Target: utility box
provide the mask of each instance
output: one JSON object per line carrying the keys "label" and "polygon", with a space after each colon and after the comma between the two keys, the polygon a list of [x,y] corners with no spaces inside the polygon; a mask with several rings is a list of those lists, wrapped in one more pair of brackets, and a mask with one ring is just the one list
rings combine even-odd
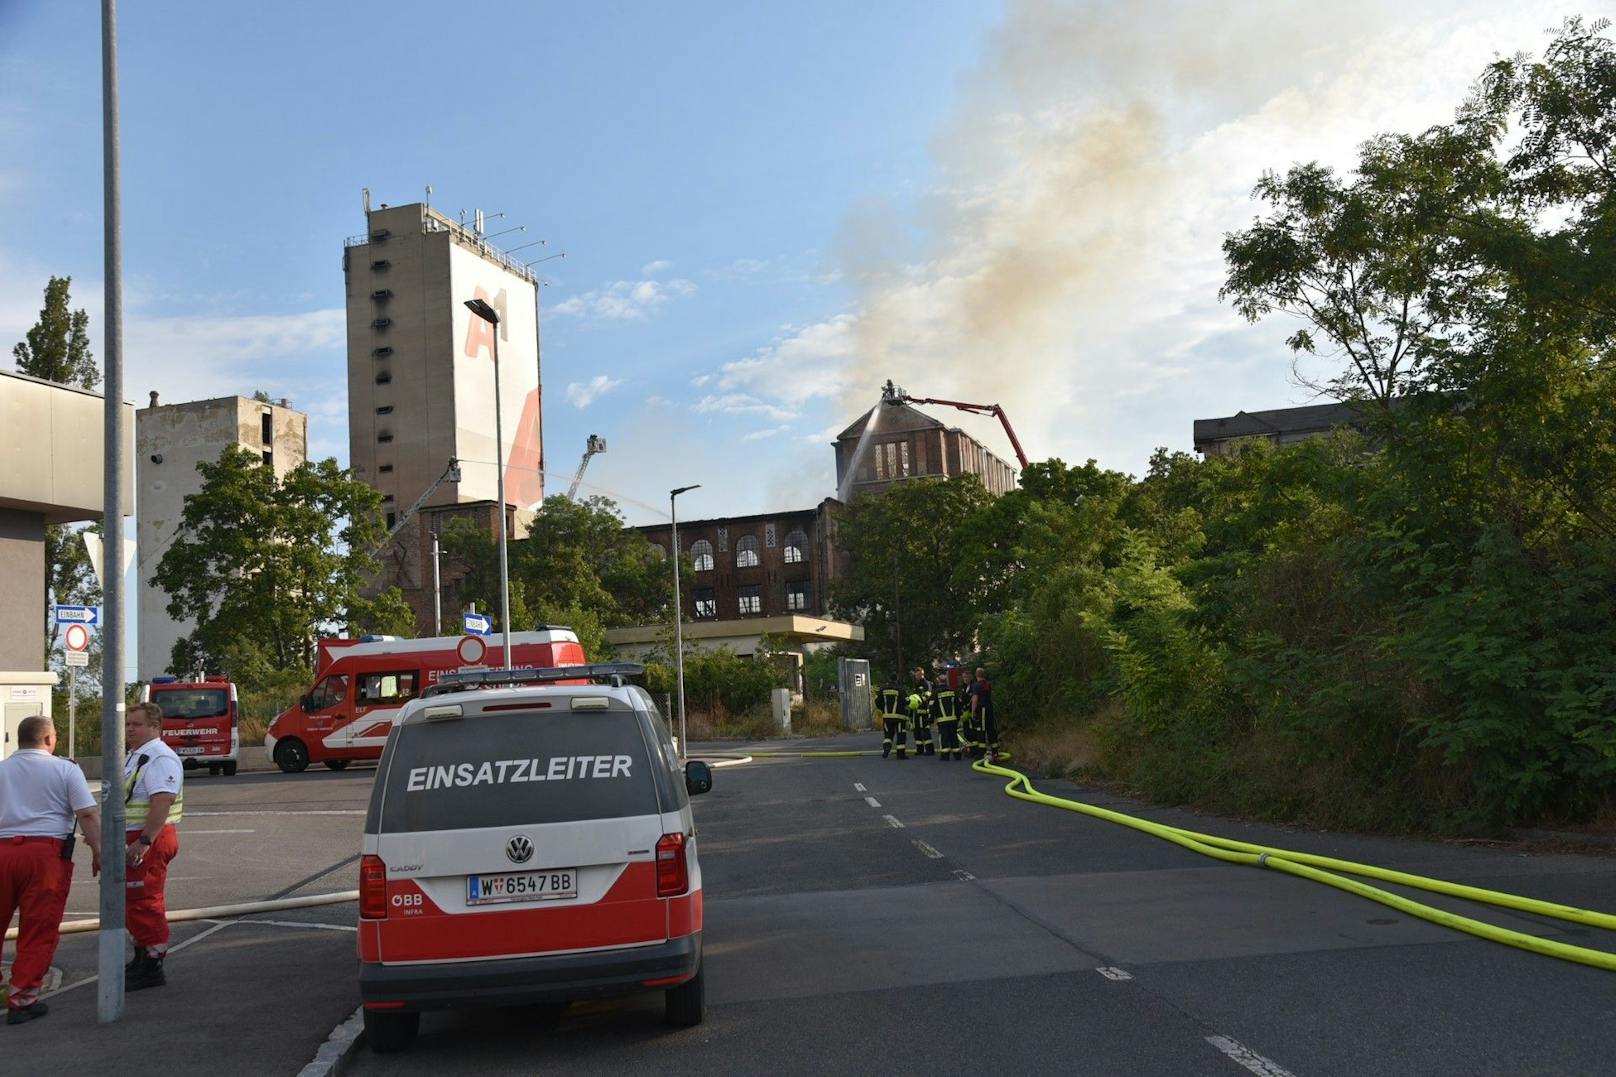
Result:
{"label": "utility box", "polygon": [[838,660],[839,692],[843,728],[852,731],[863,731],[873,728],[873,699],[874,687],[871,680],[870,661],[843,657]]}
{"label": "utility box", "polygon": [[779,688],[771,690],[771,706],[775,727],[780,733],[787,734],[791,733],[791,717],[792,693],[789,688]]}
{"label": "utility box", "polygon": [[57,685],[57,674],[50,672],[0,672],[0,739],[0,759],[17,749],[17,728],[25,718],[36,716],[51,717],[52,689]]}

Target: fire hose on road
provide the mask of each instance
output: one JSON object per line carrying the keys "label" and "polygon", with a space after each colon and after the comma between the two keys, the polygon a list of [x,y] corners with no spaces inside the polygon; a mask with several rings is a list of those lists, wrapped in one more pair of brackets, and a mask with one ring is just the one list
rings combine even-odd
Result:
{"label": "fire hose on road", "polygon": [[[226,918],[352,902],[357,902],[360,893],[356,890],[298,897],[231,904],[167,912],[168,923]],[[100,925],[99,918],[64,922],[59,929],[62,934],[82,933],[98,930]],[[4,941],[12,941],[17,937],[18,929],[14,928],[5,932]]]}
{"label": "fire hose on road", "polygon": [[1354,875],[1578,924],[1616,931],[1616,915],[1608,914],[1324,856],[1281,849],[1204,834],[1131,816],[1117,811],[1039,792],[1023,772],[980,760],[972,765],[976,771],[1010,779],[1003,791],[1013,798],[1083,814],[1135,829],[1220,861],[1275,870],[1324,884],[1388,906],[1415,917],[1482,938],[1532,952],[1616,972],[1616,953],[1543,939],[1433,907],[1343,875]]}

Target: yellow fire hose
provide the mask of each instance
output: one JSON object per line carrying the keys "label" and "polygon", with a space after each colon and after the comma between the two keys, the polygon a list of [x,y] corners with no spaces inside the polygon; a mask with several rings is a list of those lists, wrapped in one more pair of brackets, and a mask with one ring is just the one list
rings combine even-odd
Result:
{"label": "yellow fire hose", "polygon": [[1442,910],[1335,873],[1341,872],[1579,924],[1616,930],[1616,916],[1344,860],[1237,841],[1144,820],[1108,809],[1039,792],[1025,774],[984,760],[972,764],[975,771],[1011,779],[1003,791],[1017,799],[1071,811],[1127,826],[1221,861],[1277,870],[1346,891],[1434,923],[1517,948],[1602,969],[1616,971],[1616,953],[1547,940]]}

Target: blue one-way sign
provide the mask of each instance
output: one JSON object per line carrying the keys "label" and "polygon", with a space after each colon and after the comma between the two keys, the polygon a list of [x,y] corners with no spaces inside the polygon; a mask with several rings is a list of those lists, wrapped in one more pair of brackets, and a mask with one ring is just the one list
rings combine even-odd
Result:
{"label": "blue one-way sign", "polygon": [[463,613],[464,631],[469,634],[482,635],[490,635],[492,630],[490,621],[486,615],[475,613]]}
{"label": "blue one-way sign", "polygon": [[55,623],[60,624],[72,624],[99,625],[99,607],[79,605],[58,605],[54,607]]}

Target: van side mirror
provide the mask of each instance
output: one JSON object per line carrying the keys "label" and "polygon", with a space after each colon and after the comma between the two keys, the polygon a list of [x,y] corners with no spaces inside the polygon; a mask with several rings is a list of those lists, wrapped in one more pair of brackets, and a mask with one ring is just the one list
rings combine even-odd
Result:
{"label": "van side mirror", "polygon": [[690,795],[700,795],[709,792],[712,787],[712,775],[710,767],[704,762],[697,760],[686,761],[685,768],[685,779],[687,790]]}

